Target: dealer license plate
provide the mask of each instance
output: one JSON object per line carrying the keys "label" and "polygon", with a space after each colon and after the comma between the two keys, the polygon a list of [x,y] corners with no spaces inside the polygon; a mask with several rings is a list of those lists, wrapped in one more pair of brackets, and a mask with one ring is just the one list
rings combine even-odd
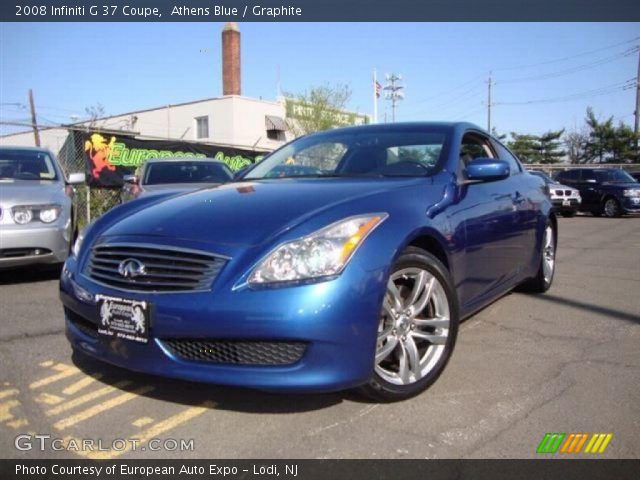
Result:
{"label": "dealer license plate", "polygon": [[97,305],[100,321],[100,325],[98,331],[101,335],[129,340],[142,343],[148,343],[149,318],[150,304],[145,301],[139,301],[120,298],[102,295],[96,295]]}
{"label": "dealer license plate", "polygon": [[570,201],[568,200],[563,200],[562,205],[565,206],[570,206]]}

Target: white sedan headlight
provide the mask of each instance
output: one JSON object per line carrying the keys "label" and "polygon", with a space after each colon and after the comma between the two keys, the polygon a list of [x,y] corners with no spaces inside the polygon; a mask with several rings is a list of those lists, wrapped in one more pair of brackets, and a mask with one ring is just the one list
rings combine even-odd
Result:
{"label": "white sedan headlight", "polygon": [[372,231],[389,216],[385,213],[353,216],[332,224],[313,233],[303,238],[288,242],[278,247],[263,259],[250,275],[248,282],[255,285],[299,281],[337,275],[342,271],[354,253],[368,235]]}
{"label": "white sedan headlight", "polygon": [[51,223],[55,221],[59,216],[62,209],[60,205],[47,205],[40,208],[39,213],[39,218],[42,222],[47,223]]}
{"label": "white sedan headlight", "polygon": [[12,217],[15,223],[22,225],[29,223],[33,218],[33,212],[32,207],[26,206],[18,206],[11,209]]}

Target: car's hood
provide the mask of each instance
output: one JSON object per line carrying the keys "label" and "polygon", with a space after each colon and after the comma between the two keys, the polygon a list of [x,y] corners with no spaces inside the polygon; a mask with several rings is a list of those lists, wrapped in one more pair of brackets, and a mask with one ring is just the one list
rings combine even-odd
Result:
{"label": "car's hood", "polygon": [[62,183],[49,181],[27,180],[3,180],[0,180],[0,203],[7,205],[26,205],[48,203],[56,201],[63,193]]}
{"label": "car's hood", "polygon": [[293,226],[324,209],[367,197],[378,197],[380,202],[367,202],[375,210],[379,211],[385,207],[385,196],[391,191],[408,188],[417,184],[424,184],[425,179],[404,179],[387,178],[383,179],[286,179],[230,183],[173,197],[156,202],[121,219],[102,232],[102,236],[141,235],[157,235],[230,245],[257,245],[267,240],[273,235]]}
{"label": "car's hood", "polygon": [[578,190],[574,188],[569,186],[558,183],[550,183],[549,186],[550,189],[559,189],[574,190]]}
{"label": "car's hood", "polygon": [[218,186],[218,183],[212,183],[172,183],[168,184],[148,185],[142,185],[142,189],[143,193],[146,192],[177,191],[191,191],[214,186]]}
{"label": "car's hood", "polygon": [[630,182],[626,183],[606,182],[602,182],[602,186],[610,187],[623,189],[634,188],[640,188],[640,183],[636,182],[634,183]]}

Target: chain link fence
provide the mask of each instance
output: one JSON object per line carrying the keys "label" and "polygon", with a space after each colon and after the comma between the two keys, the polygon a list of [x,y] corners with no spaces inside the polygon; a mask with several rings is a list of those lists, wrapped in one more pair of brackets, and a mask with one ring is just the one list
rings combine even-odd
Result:
{"label": "chain link fence", "polygon": [[[121,203],[121,190],[116,188],[103,188],[89,187],[87,184],[75,187],[75,206],[77,214],[78,224],[78,228],[81,229],[93,220],[107,211]],[[87,172],[85,149],[83,142],[82,136],[75,134],[81,130],[69,129],[69,134],[58,155],[60,163],[66,174],[78,172]],[[93,127],[91,131],[96,131],[101,132]]]}
{"label": "chain link fence", "polygon": [[[76,206],[79,229],[81,229],[91,221],[121,203],[121,190],[117,188],[100,188],[83,185],[76,187]],[[77,134],[84,130],[69,129],[69,134],[58,155],[61,164],[67,174],[77,172],[87,172],[85,148],[82,135]],[[553,177],[557,172],[575,168],[623,168],[629,171],[640,171],[640,164],[523,164],[527,170],[541,170]],[[115,132],[91,128],[91,131],[108,135]]]}

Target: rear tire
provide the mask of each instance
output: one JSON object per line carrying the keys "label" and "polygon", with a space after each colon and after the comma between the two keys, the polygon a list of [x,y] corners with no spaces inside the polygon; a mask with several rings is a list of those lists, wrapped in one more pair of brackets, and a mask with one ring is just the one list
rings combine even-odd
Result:
{"label": "rear tire", "polygon": [[520,290],[530,293],[544,293],[551,287],[555,271],[557,242],[557,232],[552,222],[548,219],[542,239],[540,264],[536,276],[526,281],[520,286]]}
{"label": "rear tire", "polygon": [[420,248],[408,247],[392,267],[380,316],[373,375],[367,384],[360,388],[360,392],[375,401],[390,402],[409,398],[422,392],[435,382],[444,369],[453,351],[458,331],[459,317],[458,301],[451,277],[445,266],[434,256]]}

